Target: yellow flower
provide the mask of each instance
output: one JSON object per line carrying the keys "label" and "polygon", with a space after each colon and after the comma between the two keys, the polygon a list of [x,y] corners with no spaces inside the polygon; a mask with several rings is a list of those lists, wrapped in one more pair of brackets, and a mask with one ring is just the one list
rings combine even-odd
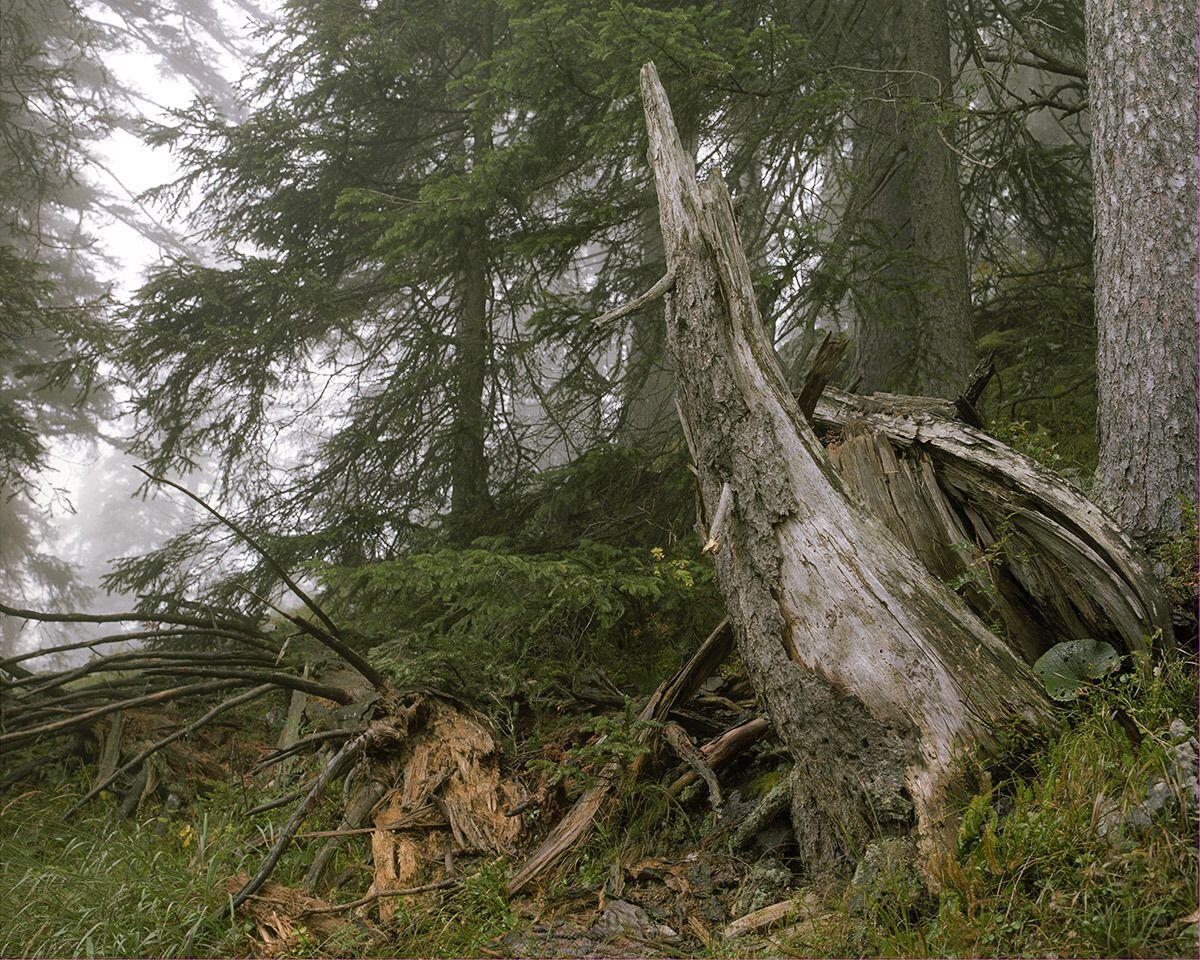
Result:
{"label": "yellow flower", "polygon": [[653,559],[657,561],[660,561],[664,559],[665,553],[661,547],[654,547],[650,549],[650,554]]}
{"label": "yellow flower", "polygon": [[196,833],[192,826],[188,825],[184,825],[178,832],[182,847],[186,849],[196,837]]}

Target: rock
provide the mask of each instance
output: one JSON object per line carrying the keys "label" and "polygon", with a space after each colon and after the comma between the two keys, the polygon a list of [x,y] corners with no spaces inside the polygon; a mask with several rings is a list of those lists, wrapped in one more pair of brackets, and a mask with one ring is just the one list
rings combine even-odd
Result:
{"label": "rock", "polygon": [[1101,795],[1096,802],[1096,829],[1099,836],[1117,839],[1127,830],[1142,834],[1162,817],[1173,815],[1181,802],[1186,813],[1195,810],[1200,799],[1200,783],[1197,778],[1198,770],[1198,754],[1197,739],[1191,736],[1187,726],[1182,720],[1174,719],[1163,735],[1168,742],[1166,776],[1151,781],[1145,789],[1140,802],[1123,815],[1116,802]]}
{"label": "rock", "polygon": [[642,941],[673,940],[678,939],[678,934],[671,927],[653,920],[641,906],[624,901],[608,899],[600,917],[587,932],[587,936],[602,942],[611,941],[621,937]]}
{"label": "rock", "polygon": [[889,837],[875,841],[868,845],[857,865],[849,887],[848,911],[855,913],[863,912],[881,896],[893,897],[898,893],[909,891],[915,892],[923,889],[923,884],[917,869],[917,856],[916,845],[911,838]]}
{"label": "rock", "polygon": [[768,857],[753,864],[746,873],[733,899],[730,909],[731,916],[741,917],[783,900],[791,887],[795,879],[790,869],[775,857]]}

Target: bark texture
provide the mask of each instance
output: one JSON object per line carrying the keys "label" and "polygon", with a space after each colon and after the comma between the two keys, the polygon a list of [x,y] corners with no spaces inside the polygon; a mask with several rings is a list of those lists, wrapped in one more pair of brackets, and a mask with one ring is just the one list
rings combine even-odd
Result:
{"label": "bark texture", "polygon": [[877,831],[904,832],[916,827],[926,855],[947,847],[955,829],[952,799],[962,786],[961,757],[995,751],[999,731],[1015,722],[1036,726],[1052,724],[1052,712],[1028,665],[912,557],[878,519],[854,502],[788,389],[762,327],[726,187],[718,176],[698,186],[691,159],[681,146],[663,89],[651,64],[642,73],[642,88],[666,257],[676,281],[667,308],[667,343],[676,365],[679,407],[699,476],[703,503],[711,516],[728,484],[733,501],[717,546],[717,573],[743,661],[795,766],[792,814],[802,860],[813,872],[835,867]]}
{"label": "bark texture", "polygon": [[1128,530],[1140,537],[1161,538],[1180,529],[1180,497],[1197,497],[1197,334],[1196,323],[1197,229],[1197,9],[1192,0],[1086,0],[1094,191],[1099,461],[1096,479],[1096,496]]}
{"label": "bark texture", "polygon": [[472,516],[487,501],[487,464],[485,452],[485,426],[483,398],[487,361],[487,292],[488,280],[485,246],[481,239],[467,246],[462,279],[462,302],[455,332],[456,363],[453,450],[451,465],[451,515],[457,520]]}
{"label": "bark texture", "polygon": [[914,374],[916,392],[924,395],[954,397],[969,377],[976,360],[966,253],[966,227],[958,175],[958,158],[952,148],[954,128],[947,118],[954,108],[950,58],[950,41],[946,0],[901,0],[907,87],[914,110],[905,125],[913,248],[922,268],[914,288],[921,345]]}
{"label": "bark texture", "polygon": [[[469,519],[480,512],[488,502],[488,466],[486,456],[486,422],[484,408],[484,395],[488,362],[488,311],[491,280],[486,219],[481,215],[466,227],[461,257],[460,308],[454,333],[455,355],[453,448],[451,462],[451,520],[459,537],[470,539]],[[492,146],[492,129],[488,117],[477,117],[474,124],[471,156],[473,168],[482,163]],[[489,8],[480,24],[479,59],[486,60],[492,50],[493,10]]]}

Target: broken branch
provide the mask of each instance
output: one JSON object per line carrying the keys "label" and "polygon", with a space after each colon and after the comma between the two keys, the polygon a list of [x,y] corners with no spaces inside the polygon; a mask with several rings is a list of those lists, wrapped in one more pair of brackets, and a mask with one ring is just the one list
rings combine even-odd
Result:
{"label": "broken branch", "polygon": [[670,291],[674,285],[674,274],[669,271],[648,290],[622,305],[595,318],[592,323],[597,326],[601,326],[629,315],[661,297]]}

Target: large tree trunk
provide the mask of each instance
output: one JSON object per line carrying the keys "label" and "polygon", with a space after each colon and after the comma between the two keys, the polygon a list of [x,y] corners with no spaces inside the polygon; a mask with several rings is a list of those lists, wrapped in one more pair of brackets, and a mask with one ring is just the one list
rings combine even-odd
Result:
{"label": "large tree trunk", "polygon": [[1099,462],[1096,478],[1097,497],[1134,535],[1155,538],[1169,535],[1180,528],[1180,497],[1195,498],[1197,481],[1197,352],[1196,348],[1197,192],[1196,166],[1197,10],[1191,0],[1146,0],[1132,4],[1115,0],[1086,0],[1095,224],[1094,262],[1098,344],[1097,363]]}
{"label": "large tree trunk", "polygon": [[859,388],[865,392],[898,389],[928,396],[953,397],[971,372],[975,353],[965,245],[965,227],[956,156],[951,147],[953,129],[946,116],[953,106],[949,32],[944,0],[896,0],[866,7],[850,23],[854,45],[867,77],[873,78],[855,112],[853,176],[863,225],[856,230],[855,272],[850,294],[856,321],[853,365]]}
{"label": "large tree trunk", "polygon": [[[460,303],[454,336],[455,351],[453,444],[451,462],[451,525],[456,537],[469,540],[475,520],[488,502],[488,466],[485,452],[487,428],[484,412],[484,395],[488,362],[488,312],[491,281],[486,217],[478,216],[466,229],[461,255]],[[472,131],[471,161],[474,170],[484,162],[493,145],[491,121],[485,114],[475,118]],[[490,6],[481,21],[478,54],[480,61],[491,56],[494,11]]]}
{"label": "large tree trunk", "polygon": [[897,156],[901,125],[896,104],[880,100],[863,103],[855,131],[855,190],[861,192],[861,225],[856,232],[855,278],[850,290],[855,322],[853,346],[853,374],[859,391],[866,393],[897,389],[915,389],[912,379],[923,344],[912,286],[917,273],[911,258],[913,245],[907,176]]}
{"label": "large tree trunk", "polygon": [[965,221],[958,178],[958,159],[952,148],[954,125],[946,120],[954,105],[950,60],[950,42],[946,0],[901,0],[901,16],[907,79],[903,87],[913,99],[913,114],[905,122],[913,251],[922,266],[913,290],[919,323],[920,348],[913,376],[915,392],[923,395],[953,397],[970,374],[975,362],[975,345],[968,280]]}
{"label": "large tree trunk", "polygon": [[763,330],[724,182],[716,176],[697,186],[692,160],[682,148],[657,72],[651,64],[643,68],[642,87],[667,262],[675,280],[667,311],[667,344],[675,362],[683,428],[698,470],[703,502],[711,517],[726,487],[732,503],[717,548],[717,572],[743,662],[795,764],[792,812],[802,860],[811,871],[834,867],[877,833],[916,830],[926,855],[947,847],[954,833],[954,796],[963,787],[963,754],[985,758],[997,749],[1001,732],[1015,724],[1040,727],[1053,723],[1051,709],[1029,667],[905,550],[881,521],[854,503],[787,387]]}

